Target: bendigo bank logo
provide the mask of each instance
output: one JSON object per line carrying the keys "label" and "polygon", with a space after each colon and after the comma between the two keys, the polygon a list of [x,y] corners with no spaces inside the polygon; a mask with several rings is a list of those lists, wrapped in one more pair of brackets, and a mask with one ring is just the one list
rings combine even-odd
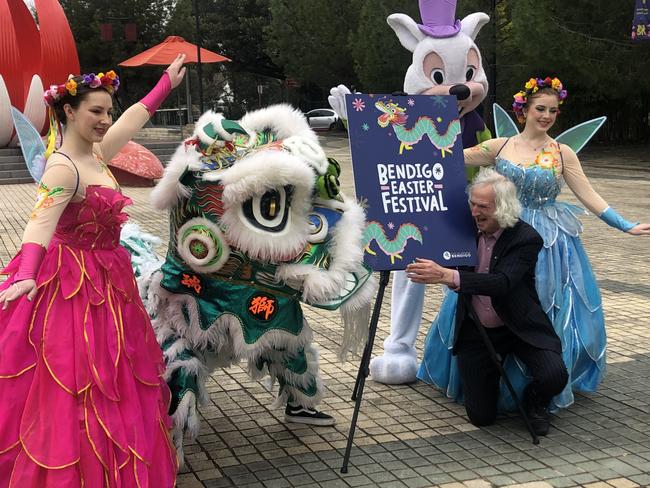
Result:
{"label": "bendigo bank logo", "polygon": [[451,252],[447,250],[442,253],[442,257],[446,260],[449,260],[453,258],[470,258],[473,254],[469,251],[453,251]]}
{"label": "bendigo bank logo", "polygon": [[271,295],[263,293],[257,293],[251,297],[248,303],[248,310],[251,315],[258,320],[267,321],[271,320],[277,314],[277,301],[275,297]]}

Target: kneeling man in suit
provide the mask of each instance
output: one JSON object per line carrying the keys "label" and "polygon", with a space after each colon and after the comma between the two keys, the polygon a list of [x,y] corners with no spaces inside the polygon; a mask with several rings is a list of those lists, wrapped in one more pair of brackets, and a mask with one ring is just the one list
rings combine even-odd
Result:
{"label": "kneeling man in suit", "polygon": [[537,435],[547,435],[549,428],[548,405],[552,397],[561,392],[567,383],[568,374],[561,356],[561,343],[541,305],[535,287],[535,268],[538,254],[544,243],[536,230],[518,218],[520,207],[514,183],[492,169],[482,169],[468,189],[471,212],[478,229],[478,263],[475,269],[468,268],[456,270],[445,268],[430,260],[418,259],[407,267],[407,274],[412,281],[420,283],[443,283],[459,294],[456,315],[453,353],[457,356],[467,414],[472,424],[479,426],[492,424],[496,418],[500,375],[487,349],[479,327],[484,329],[501,359],[513,352],[526,366],[533,379],[524,392],[524,406]]}

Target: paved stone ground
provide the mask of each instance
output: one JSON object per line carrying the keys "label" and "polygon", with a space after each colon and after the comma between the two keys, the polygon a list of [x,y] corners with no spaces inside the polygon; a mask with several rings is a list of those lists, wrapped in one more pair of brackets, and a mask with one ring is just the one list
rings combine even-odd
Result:
{"label": "paved stone ground", "polygon": [[[624,487],[650,486],[650,410],[647,397],[650,387],[650,280],[650,239],[626,236],[591,216],[584,218],[584,241],[601,286],[609,336],[608,374],[598,393],[577,396],[576,404],[554,416],[551,434],[534,447],[519,416],[504,417],[494,427],[478,429],[467,422],[463,409],[426,384],[391,387],[368,381],[348,475],[339,472],[353,405],[350,399],[359,359],[340,365],[335,356],[343,335],[338,314],[312,309],[306,311],[321,352],[321,370],[329,390],[321,407],[338,418],[338,426],[323,428],[283,425],[281,409],[270,410],[273,395],[259,382],[251,381],[240,366],[215,372],[210,381],[210,405],[202,410],[203,421],[200,437],[187,445],[187,465],[178,478],[178,488],[211,487],[266,487],[316,486],[326,488],[367,486],[396,487],[458,487],[523,486],[532,488],[554,486]],[[582,155],[587,175],[604,198],[629,219],[650,220],[650,162],[647,149],[605,149]],[[6,264],[19,246],[21,233],[34,198],[34,185],[0,186],[0,264]],[[151,209],[146,201],[150,189],[124,188],[125,193],[135,200],[130,215],[151,233],[167,238],[166,216]],[[346,138],[328,137],[322,139],[330,155],[340,158],[344,169],[344,188],[351,192],[352,182]],[[440,304],[440,289],[430,286],[418,346],[420,353],[424,335]],[[390,294],[386,296],[375,348],[380,353],[383,339],[388,335]],[[563,197],[575,201],[568,190]]]}

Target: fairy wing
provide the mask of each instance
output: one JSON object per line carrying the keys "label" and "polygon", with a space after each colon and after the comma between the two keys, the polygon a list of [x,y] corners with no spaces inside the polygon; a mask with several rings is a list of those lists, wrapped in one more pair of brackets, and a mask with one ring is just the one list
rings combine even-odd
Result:
{"label": "fairy wing", "polygon": [[493,116],[496,135],[497,138],[502,137],[508,138],[519,134],[519,130],[515,123],[505,110],[496,103],[493,106]]}
{"label": "fairy wing", "polygon": [[[556,138],[557,142],[565,144],[570,147],[577,153],[583,148],[604,123],[607,117],[603,116],[579,124],[565,131]],[[493,109],[494,123],[497,137],[511,137],[518,134],[519,130],[514,122],[504,109],[497,104],[493,104]]]}
{"label": "fairy wing", "polygon": [[565,131],[556,138],[557,143],[562,143],[572,148],[577,153],[583,148],[604,123],[607,117],[603,116],[579,124]]}
{"label": "fairy wing", "polygon": [[28,119],[18,110],[12,106],[11,109],[11,114],[24,158],[29,172],[32,177],[36,182],[40,181],[44,171],[46,162],[44,156],[46,148],[39,133]]}

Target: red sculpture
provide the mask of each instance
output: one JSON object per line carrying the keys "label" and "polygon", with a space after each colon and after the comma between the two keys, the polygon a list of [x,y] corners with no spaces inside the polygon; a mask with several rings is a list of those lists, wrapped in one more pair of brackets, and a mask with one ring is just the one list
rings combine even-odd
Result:
{"label": "red sculpture", "polygon": [[[23,0],[0,0],[0,148],[15,144],[15,134],[10,109],[12,105],[24,113],[38,131],[43,135],[47,130],[46,106],[43,102],[43,91],[51,84],[60,83],[71,74],[80,73],[80,66],[74,38],[63,9],[57,0],[35,0],[36,17],[42,20],[37,27],[34,17]],[[114,168],[115,175],[121,184],[149,185],[162,176],[163,168],[157,157],[147,149],[135,143],[128,143],[109,164]]]}
{"label": "red sculpture", "polygon": [[68,74],[80,72],[78,56],[73,36],[64,12],[57,0],[35,0],[36,15],[41,21],[38,28],[31,12],[22,0],[0,0],[0,148],[9,145],[14,134],[10,110],[11,105],[22,111],[40,132],[45,129],[46,111],[42,99],[44,86],[67,78]]}

